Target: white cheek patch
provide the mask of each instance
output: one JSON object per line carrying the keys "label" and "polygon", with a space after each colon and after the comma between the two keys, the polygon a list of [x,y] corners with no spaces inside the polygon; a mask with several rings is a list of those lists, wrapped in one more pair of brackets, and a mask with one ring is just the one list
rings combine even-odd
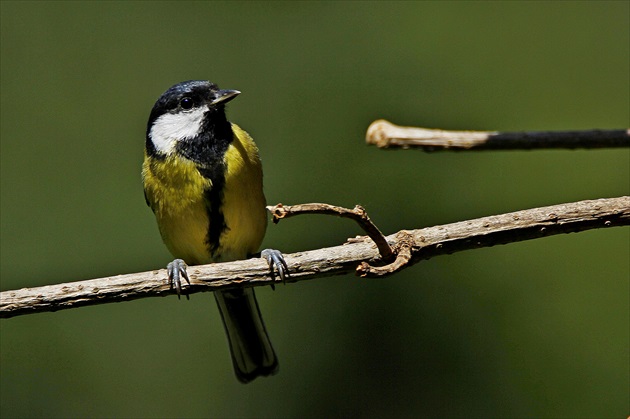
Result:
{"label": "white cheek patch", "polygon": [[209,110],[205,107],[200,107],[187,112],[180,112],[175,114],[167,113],[157,118],[154,122],[149,135],[156,149],[163,154],[169,154],[174,151],[176,143],[179,141],[197,136],[201,128],[204,114]]}

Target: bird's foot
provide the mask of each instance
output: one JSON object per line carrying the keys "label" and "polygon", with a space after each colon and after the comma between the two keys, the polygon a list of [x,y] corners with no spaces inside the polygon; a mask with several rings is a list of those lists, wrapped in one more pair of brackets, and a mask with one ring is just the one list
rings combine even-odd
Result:
{"label": "bird's foot", "polygon": [[[285,279],[289,277],[289,272],[288,267],[283,255],[279,250],[271,249],[264,249],[261,253],[261,257],[267,261],[272,279],[275,279],[275,275],[276,271],[284,284]],[[272,289],[274,286],[272,283]]]}
{"label": "bird's foot", "polygon": [[[190,283],[186,269],[187,267],[186,263],[181,259],[175,259],[167,265],[168,276],[169,284],[171,288],[175,287],[179,299],[181,294],[182,288],[182,283],[181,278],[183,277],[190,287]],[[185,296],[189,299],[188,295]]]}

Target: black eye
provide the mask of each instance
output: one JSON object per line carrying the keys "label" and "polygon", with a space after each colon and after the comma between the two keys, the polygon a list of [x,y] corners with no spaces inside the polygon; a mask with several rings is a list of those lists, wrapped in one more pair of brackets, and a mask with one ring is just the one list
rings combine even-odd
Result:
{"label": "black eye", "polygon": [[185,97],[180,100],[180,107],[185,110],[191,110],[194,105],[194,103],[192,99],[188,97]]}

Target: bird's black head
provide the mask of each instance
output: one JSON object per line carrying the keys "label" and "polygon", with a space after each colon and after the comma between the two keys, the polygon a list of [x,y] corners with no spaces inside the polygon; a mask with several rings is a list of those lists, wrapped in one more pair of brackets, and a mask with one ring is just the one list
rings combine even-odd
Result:
{"label": "bird's black head", "polygon": [[180,142],[187,141],[202,135],[221,136],[222,132],[230,129],[225,114],[225,104],[241,93],[236,90],[221,90],[213,82],[192,80],[176,84],[163,93],[154,105],[147,124],[146,141],[147,150],[152,154],[157,150],[158,154],[167,154],[173,151],[175,146]]}

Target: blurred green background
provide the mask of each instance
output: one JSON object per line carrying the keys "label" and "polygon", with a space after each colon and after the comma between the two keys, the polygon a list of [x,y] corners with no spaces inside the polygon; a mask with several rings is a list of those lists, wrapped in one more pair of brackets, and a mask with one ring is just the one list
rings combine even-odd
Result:
{"label": "blurred green background", "polygon": [[[630,106],[629,2],[271,2],[17,2],[1,1],[1,269],[2,291],[160,268],[170,260],[142,194],[140,175],[146,120],[156,98],[173,83],[190,79],[207,79],[244,93],[229,105],[228,116],[251,133],[259,144],[265,167],[265,185],[268,203],[324,202],[347,206],[362,204],[385,233],[541,206],[630,194],[630,154],[629,150],[442,153],[379,150],[364,144],[364,132],[373,119],[386,118],[394,123],[447,129],[550,130],[629,127]],[[234,378],[224,333],[212,296],[200,293],[187,301],[168,296],[1,320],[1,417],[297,417],[350,416],[625,417],[630,413],[629,360],[630,229],[616,228],[548,238],[435,258],[386,280],[365,280],[349,275],[258,290],[259,301],[281,364],[279,375],[243,386]],[[264,244],[290,252],[335,245],[360,232],[352,222],[328,217],[300,217],[270,226]]]}

